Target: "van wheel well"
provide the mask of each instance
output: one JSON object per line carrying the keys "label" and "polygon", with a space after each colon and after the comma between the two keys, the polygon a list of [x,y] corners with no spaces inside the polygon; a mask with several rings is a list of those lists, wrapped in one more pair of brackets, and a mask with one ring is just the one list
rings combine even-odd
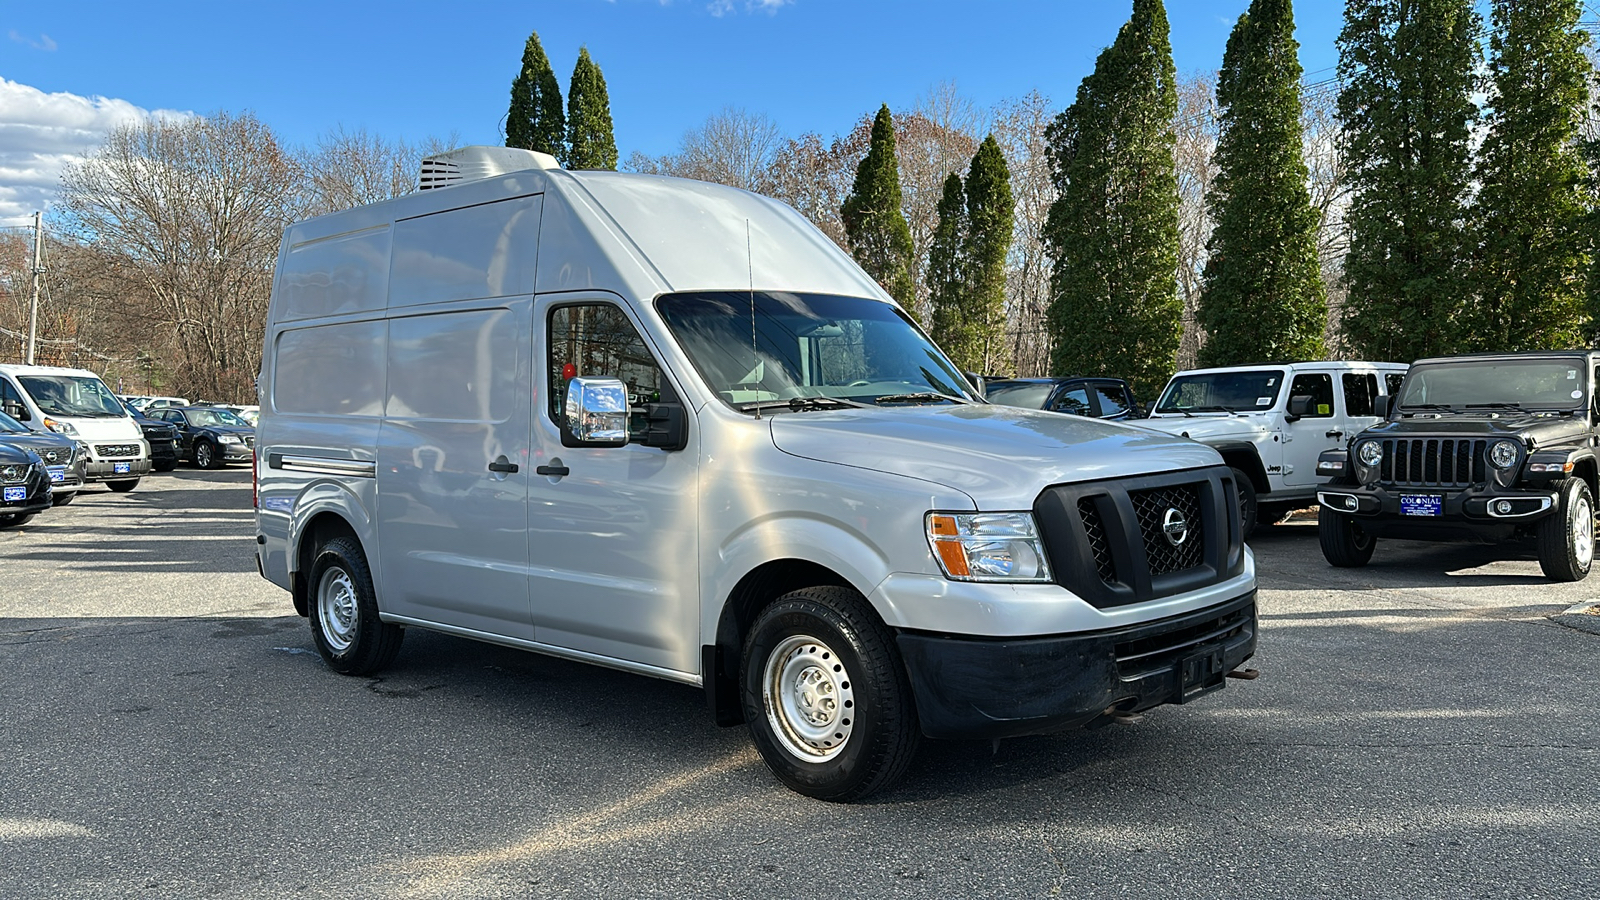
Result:
{"label": "van wheel well", "polygon": [[781,596],[803,588],[822,586],[840,586],[854,590],[854,586],[836,572],[818,564],[800,560],[779,560],[764,564],[746,575],[734,588],[723,607],[714,644],[702,647],[702,670],[708,705],[718,725],[731,726],[742,724],[744,720],[739,694],[739,669],[744,641],[750,627],[764,608]]}
{"label": "van wheel well", "polygon": [[318,549],[328,542],[340,537],[348,537],[360,545],[359,536],[344,518],[332,512],[323,512],[314,517],[303,530],[296,551],[296,564],[292,579],[292,599],[295,610],[302,617],[309,616],[309,592],[308,577]]}

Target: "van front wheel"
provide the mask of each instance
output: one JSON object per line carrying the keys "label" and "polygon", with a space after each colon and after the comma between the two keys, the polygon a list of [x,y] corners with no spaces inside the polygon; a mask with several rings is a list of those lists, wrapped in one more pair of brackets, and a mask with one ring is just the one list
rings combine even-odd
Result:
{"label": "van front wheel", "polygon": [[857,591],[827,585],[787,593],[762,611],[751,629],[743,653],[741,699],[757,750],[780,781],[801,794],[828,801],[852,801],[889,787],[903,776],[921,736],[910,687],[892,635]]}
{"label": "van front wheel", "polygon": [[369,566],[359,545],[353,538],[341,537],[327,542],[319,548],[309,577],[312,590],[309,617],[314,643],[327,664],[337,672],[350,675],[365,675],[381,670],[390,664],[400,648],[404,632],[401,626],[380,621]]}

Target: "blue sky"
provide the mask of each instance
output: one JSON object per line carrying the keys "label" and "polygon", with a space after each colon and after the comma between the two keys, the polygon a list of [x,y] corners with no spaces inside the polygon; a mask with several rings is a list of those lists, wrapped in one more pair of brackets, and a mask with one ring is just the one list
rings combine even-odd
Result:
{"label": "blue sky", "polygon": [[[769,115],[786,134],[843,132],[882,103],[903,108],[944,81],[984,108],[1037,89],[1063,108],[1131,9],[1131,0],[984,0],[528,0],[522,3],[412,2],[131,2],[30,3],[8,0],[0,6],[0,225],[14,224],[37,172],[18,158],[42,129],[66,129],[35,154],[54,157],[130,110],[252,111],[291,144],[307,143],[340,125],[409,140],[455,133],[466,143],[495,143],[525,37],[536,29],[564,88],[581,44],[587,47],[607,78],[620,155],[670,153],[684,132],[726,106]],[[1217,68],[1230,28],[1249,0],[1167,0],[1179,72]],[[1296,9],[1303,66],[1314,78],[1328,78],[1336,61],[1334,42],[1343,14],[1340,0],[1301,0]]]}

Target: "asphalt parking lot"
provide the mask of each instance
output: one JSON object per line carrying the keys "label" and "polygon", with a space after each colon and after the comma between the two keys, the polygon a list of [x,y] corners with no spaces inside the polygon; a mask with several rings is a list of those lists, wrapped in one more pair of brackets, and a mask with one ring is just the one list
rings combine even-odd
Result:
{"label": "asphalt parking lot", "polygon": [[325,669],[285,594],[255,574],[248,469],[151,476],[131,495],[91,488],[74,503],[0,535],[0,897],[638,897],[1593,898],[1600,892],[1600,637],[1550,618],[1600,596],[1600,575],[1570,586],[1546,583],[1530,550],[1503,563],[1487,548],[1385,543],[1365,570],[1330,570],[1310,525],[1276,525],[1253,540],[1261,573],[1260,678],[1128,725],[999,743],[927,743],[902,787],[859,806],[826,805],[788,792],[767,773],[742,730],[713,726],[695,689],[413,630],[394,668],[377,678],[342,678]]}

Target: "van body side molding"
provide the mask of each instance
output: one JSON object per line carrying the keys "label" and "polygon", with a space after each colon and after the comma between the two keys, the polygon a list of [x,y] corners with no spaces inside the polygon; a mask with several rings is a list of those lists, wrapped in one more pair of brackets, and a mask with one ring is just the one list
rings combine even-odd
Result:
{"label": "van body side molding", "polygon": [[268,456],[268,467],[272,469],[339,476],[374,478],[376,471],[376,462],[332,458],[289,455],[271,452]]}

